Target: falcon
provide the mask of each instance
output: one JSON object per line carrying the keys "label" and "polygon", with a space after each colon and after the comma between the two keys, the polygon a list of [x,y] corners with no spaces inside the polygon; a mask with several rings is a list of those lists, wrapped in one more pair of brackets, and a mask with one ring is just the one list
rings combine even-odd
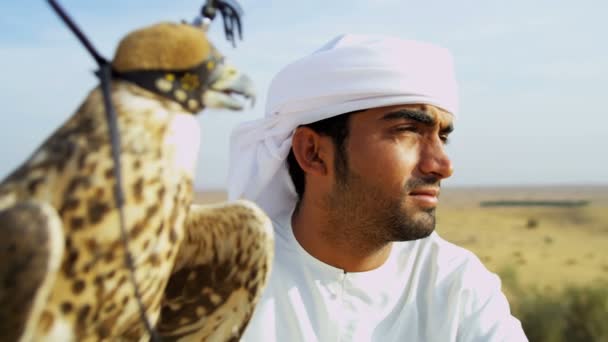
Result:
{"label": "falcon", "polygon": [[[266,215],[252,203],[244,201],[204,206],[193,204],[193,180],[199,147],[199,126],[195,115],[205,108],[242,109],[243,98],[253,97],[253,87],[249,78],[228,64],[208,40],[203,29],[189,24],[166,22],[134,31],[121,41],[111,62],[112,76],[110,91],[120,138],[121,178],[117,178],[112,157],[112,146],[101,87],[93,89],[74,114],[36,149],[29,159],[0,183],[0,336],[9,341],[149,340],[155,333],[164,340],[198,340],[221,341],[238,339],[246,326],[268,278],[273,252],[272,226]],[[112,197],[117,183],[122,186],[125,198],[121,209]],[[124,215],[124,236],[121,235],[120,215]],[[127,255],[132,256],[132,270],[125,261]],[[153,329],[146,329],[146,321]]]}

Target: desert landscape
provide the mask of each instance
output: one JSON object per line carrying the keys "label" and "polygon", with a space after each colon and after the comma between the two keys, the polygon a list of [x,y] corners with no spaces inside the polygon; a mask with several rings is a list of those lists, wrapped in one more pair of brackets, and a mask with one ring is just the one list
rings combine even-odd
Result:
{"label": "desert landscape", "polygon": [[[473,251],[489,269],[500,274],[510,269],[516,271],[521,285],[536,287],[544,291],[560,290],[568,286],[581,286],[608,280],[608,195],[608,187],[531,187],[527,188],[445,188],[442,198],[443,202],[438,209],[438,233],[449,241]],[[553,206],[503,206],[481,207],[480,203],[493,200],[528,201],[532,203],[542,201],[588,201],[586,205],[569,207]]]}
{"label": "desert landscape", "polygon": [[[499,275],[503,283],[503,289],[509,300],[514,313],[522,322],[530,341],[608,341],[608,231],[608,186],[555,186],[501,187],[446,187],[442,190],[437,216],[437,231],[445,239],[474,252],[491,271]],[[206,191],[197,193],[196,201],[200,203],[211,203],[225,200],[226,196],[223,191]],[[511,205],[500,205],[502,201]]]}

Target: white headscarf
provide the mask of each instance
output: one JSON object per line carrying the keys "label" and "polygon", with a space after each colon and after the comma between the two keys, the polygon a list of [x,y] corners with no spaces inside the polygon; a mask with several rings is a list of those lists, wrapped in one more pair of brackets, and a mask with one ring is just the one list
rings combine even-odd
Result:
{"label": "white headscarf", "polygon": [[297,200],[295,189],[287,170],[286,158],[290,151],[292,135],[296,127],[352,111],[393,105],[421,103],[435,105],[455,115],[458,108],[457,86],[453,70],[452,56],[446,49],[427,43],[381,36],[359,35],[348,34],[337,37],[312,54],[286,66],[273,79],[269,88],[264,118],[239,125],[231,134],[230,159],[228,185],[229,199],[245,198],[254,201],[272,218],[279,221],[289,218]]}

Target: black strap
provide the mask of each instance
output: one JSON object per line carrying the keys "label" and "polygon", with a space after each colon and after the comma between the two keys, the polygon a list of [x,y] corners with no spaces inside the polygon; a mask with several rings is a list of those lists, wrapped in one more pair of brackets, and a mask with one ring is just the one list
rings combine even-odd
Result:
{"label": "black strap", "polygon": [[113,71],[111,75],[115,78],[125,80],[133,83],[149,91],[172,100],[180,104],[186,110],[193,113],[199,112],[203,107],[202,96],[212,81],[213,71],[217,65],[223,63],[223,58],[216,53],[212,53],[209,58],[198,65],[192,68],[184,70],[140,70],[124,72]]}

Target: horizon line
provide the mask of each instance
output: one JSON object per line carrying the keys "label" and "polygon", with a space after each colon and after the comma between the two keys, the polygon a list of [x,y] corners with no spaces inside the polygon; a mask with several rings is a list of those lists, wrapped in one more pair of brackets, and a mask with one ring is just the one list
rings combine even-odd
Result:
{"label": "horizon line", "polygon": [[[496,188],[537,188],[544,187],[542,188],[555,187],[569,188],[576,187],[608,187],[608,182],[604,183],[520,183],[498,184],[450,184],[441,186],[444,188],[489,188],[487,189]],[[223,187],[219,187],[207,188],[198,186],[200,187],[194,187],[195,192],[227,192],[227,188]]]}

